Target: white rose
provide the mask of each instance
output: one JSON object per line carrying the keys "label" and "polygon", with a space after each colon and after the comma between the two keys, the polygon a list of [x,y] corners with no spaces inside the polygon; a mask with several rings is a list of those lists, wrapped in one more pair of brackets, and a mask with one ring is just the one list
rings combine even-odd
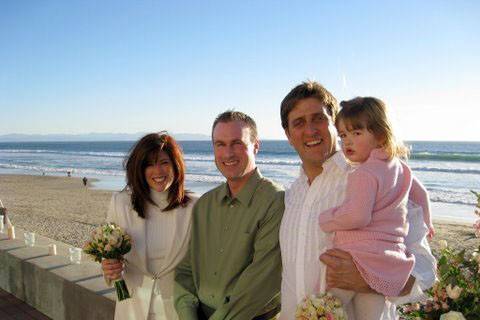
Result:
{"label": "white rose", "polygon": [[477,261],[475,262],[480,263],[480,254],[477,252],[473,252],[471,255],[472,260]]}
{"label": "white rose", "polygon": [[121,234],[121,230],[117,229],[114,229],[111,234],[117,237],[119,237]]}
{"label": "white rose", "polygon": [[104,234],[102,229],[98,229],[96,232],[96,239],[99,240],[103,239],[104,235]]}
{"label": "white rose", "polygon": [[110,245],[114,247],[116,246],[119,240],[118,241],[118,237],[112,234],[110,235],[108,240]]}
{"label": "white rose", "polygon": [[446,249],[448,246],[448,244],[446,240],[441,240],[439,241],[440,249],[442,250]]}
{"label": "white rose", "polygon": [[454,300],[458,299],[463,289],[457,286],[456,285],[453,289],[451,285],[452,284],[448,284],[446,288],[446,290],[448,297]]}
{"label": "white rose", "polygon": [[109,244],[106,245],[104,250],[106,251],[104,252],[110,252],[112,250],[112,246]]}
{"label": "white rose", "polygon": [[462,313],[461,312],[451,311],[450,312],[443,314],[440,316],[440,320],[466,320]]}

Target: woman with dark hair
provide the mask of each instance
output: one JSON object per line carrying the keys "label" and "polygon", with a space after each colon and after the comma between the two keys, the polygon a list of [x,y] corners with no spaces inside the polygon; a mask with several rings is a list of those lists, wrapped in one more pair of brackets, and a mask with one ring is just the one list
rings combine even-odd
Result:
{"label": "woman with dark hair", "polygon": [[175,140],[164,132],[147,134],[137,142],[124,162],[127,184],[123,191],[113,194],[106,221],[118,223],[132,237],[132,250],[124,257],[124,261],[109,259],[102,261],[104,276],[108,283],[120,277],[122,270],[131,298],[116,303],[115,319],[169,319],[178,319],[173,304],[174,269],[186,253],[188,244],[191,225],[191,212],[195,199],[184,190],[185,167],[181,150]]}

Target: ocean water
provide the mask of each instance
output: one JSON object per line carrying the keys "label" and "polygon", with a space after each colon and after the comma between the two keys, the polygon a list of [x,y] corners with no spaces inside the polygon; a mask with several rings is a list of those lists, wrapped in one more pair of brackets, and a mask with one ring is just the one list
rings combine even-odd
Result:
{"label": "ocean water", "polygon": [[[0,143],[0,173],[15,174],[41,174],[65,176],[69,170],[73,176],[99,179],[94,188],[114,190],[121,190],[125,185],[123,166],[123,161],[134,142],[118,141],[110,142],[38,142]],[[411,155],[409,163],[415,174],[423,183],[429,191],[433,207],[433,216],[452,220],[473,221],[475,217],[472,213],[476,200],[470,190],[480,191],[480,142],[422,142],[415,141],[407,143],[411,146]],[[215,167],[211,141],[180,141],[184,154],[187,170],[187,187],[198,193],[202,193],[218,185],[225,180]],[[296,153],[286,141],[267,141],[261,141],[260,151],[257,157],[257,163],[263,175],[270,178],[287,187],[291,184],[298,174],[300,161]]]}

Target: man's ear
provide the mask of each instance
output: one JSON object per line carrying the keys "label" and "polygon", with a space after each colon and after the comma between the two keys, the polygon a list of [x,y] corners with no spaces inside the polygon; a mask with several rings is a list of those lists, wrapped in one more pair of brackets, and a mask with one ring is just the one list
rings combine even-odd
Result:
{"label": "man's ear", "polygon": [[254,147],[254,154],[257,154],[259,150],[260,142],[258,139],[253,143]]}
{"label": "man's ear", "polygon": [[290,136],[289,132],[288,127],[284,129],[284,131],[290,145],[292,145],[290,141]]}

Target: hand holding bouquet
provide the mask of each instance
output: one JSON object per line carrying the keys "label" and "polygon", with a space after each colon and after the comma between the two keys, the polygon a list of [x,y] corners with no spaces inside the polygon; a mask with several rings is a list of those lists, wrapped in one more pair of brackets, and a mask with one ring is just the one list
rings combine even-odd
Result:
{"label": "hand holding bouquet", "polygon": [[[114,223],[107,223],[96,228],[92,233],[92,239],[86,243],[83,249],[84,253],[91,256],[96,261],[101,263],[103,259],[115,259],[122,260],[124,255],[131,250],[131,239],[129,235],[125,233],[125,231]],[[118,301],[122,301],[130,297],[125,281],[121,278],[115,280],[114,283],[116,290]]]}
{"label": "hand holding bouquet", "polygon": [[296,314],[296,320],[347,320],[347,316],[342,306],[342,303],[339,299],[328,293],[317,296],[313,295],[304,299],[297,307]]}

